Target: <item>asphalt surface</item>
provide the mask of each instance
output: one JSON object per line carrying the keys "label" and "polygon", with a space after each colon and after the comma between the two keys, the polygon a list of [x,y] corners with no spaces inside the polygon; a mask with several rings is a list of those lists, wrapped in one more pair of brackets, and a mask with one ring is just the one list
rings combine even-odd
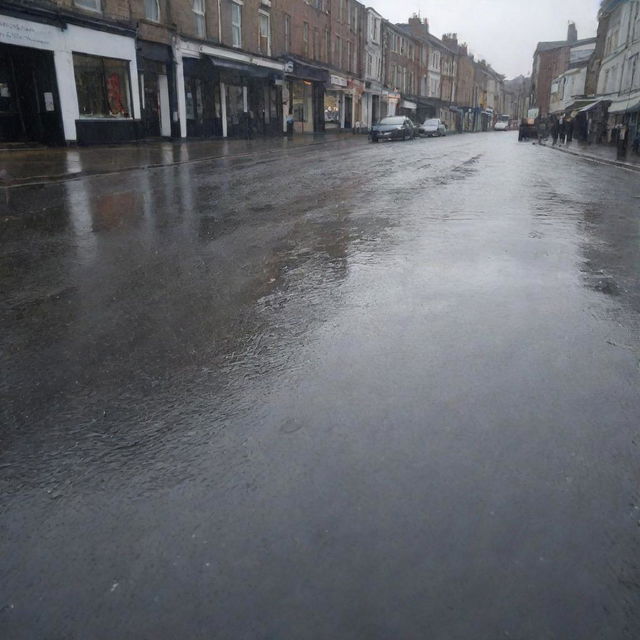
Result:
{"label": "asphalt surface", "polygon": [[640,320],[640,182],[635,174],[516,141],[516,134],[491,133],[367,146],[361,138],[244,157],[205,161],[5,190],[0,208],[1,427],[0,636],[9,640],[318,639],[618,639],[640,637]]}

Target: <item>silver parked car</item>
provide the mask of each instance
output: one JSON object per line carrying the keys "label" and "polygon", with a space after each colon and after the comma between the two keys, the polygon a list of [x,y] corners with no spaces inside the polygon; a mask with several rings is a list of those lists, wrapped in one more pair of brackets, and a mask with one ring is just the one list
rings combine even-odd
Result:
{"label": "silver parked car", "polygon": [[447,128],[445,124],[439,119],[427,119],[419,128],[419,135],[428,137],[441,136],[446,136]]}

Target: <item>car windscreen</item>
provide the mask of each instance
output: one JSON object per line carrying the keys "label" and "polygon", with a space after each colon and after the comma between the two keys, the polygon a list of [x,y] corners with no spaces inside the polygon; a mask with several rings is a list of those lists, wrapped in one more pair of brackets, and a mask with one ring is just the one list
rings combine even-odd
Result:
{"label": "car windscreen", "polygon": [[386,117],[388,118],[384,118],[378,123],[381,125],[401,125],[405,122],[403,117]]}
{"label": "car windscreen", "polygon": [[436,127],[439,123],[439,120],[435,119],[429,119],[424,122],[424,125],[436,125]]}

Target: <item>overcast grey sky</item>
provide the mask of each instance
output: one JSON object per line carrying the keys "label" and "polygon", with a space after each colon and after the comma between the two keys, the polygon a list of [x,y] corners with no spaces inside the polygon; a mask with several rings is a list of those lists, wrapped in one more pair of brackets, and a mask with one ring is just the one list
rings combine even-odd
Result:
{"label": "overcast grey sky", "polygon": [[421,16],[429,19],[431,33],[439,37],[444,33],[457,32],[459,41],[468,43],[471,51],[478,58],[485,58],[496,70],[509,78],[530,74],[533,54],[538,41],[563,40],[566,36],[568,21],[573,20],[577,26],[579,38],[593,37],[597,28],[597,12],[601,0],[368,0],[365,4],[372,7],[393,23],[406,22],[413,13],[420,11]]}

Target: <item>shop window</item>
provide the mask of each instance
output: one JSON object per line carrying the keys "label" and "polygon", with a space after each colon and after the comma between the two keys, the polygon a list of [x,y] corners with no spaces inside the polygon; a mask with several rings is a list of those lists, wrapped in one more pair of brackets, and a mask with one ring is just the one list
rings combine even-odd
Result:
{"label": "shop window", "polygon": [[160,13],[159,4],[158,0],[145,0],[144,4],[145,10],[145,19],[155,22],[160,22]]}
{"label": "shop window", "polygon": [[233,1],[231,5],[232,15],[232,46],[237,47],[242,47],[242,9],[241,5]]}
{"label": "shop window", "polygon": [[131,118],[131,100],[129,76],[129,65],[128,61],[73,53],[75,77],[79,107],[80,117],[113,118]]}
{"label": "shop window", "polygon": [[271,45],[270,22],[270,18],[269,14],[260,11],[259,16],[259,52],[270,57],[271,54]]}
{"label": "shop window", "polygon": [[309,122],[313,122],[313,111],[312,86],[310,82],[304,81],[302,82],[296,82],[292,83],[292,111],[295,121],[304,123]]}
{"label": "shop window", "polygon": [[193,11],[195,19],[195,31],[198,38],[204,39],[206,36],[205,4],[204,0],[193,0]]}
{"label": "shop window", "polygon": [[303,51],[305,57],[309,57],[309,23],[304,21],[303,26]]}
{"label": "shop window", "polygon": [[324,46],[325,54],[325,60],[327,63],[331,63],[331,34],[329,29],[325,29],[325,48]]}
{"label": "shop window", "polygon": [[285,52],[289,52],[291,48],[291,16],[285,13],[284,20],[284,44]]}
{"label": "shop window", "polygon": [[80,8],[97,12],[101,12],[101,0],[74,0],[74,5]]}

